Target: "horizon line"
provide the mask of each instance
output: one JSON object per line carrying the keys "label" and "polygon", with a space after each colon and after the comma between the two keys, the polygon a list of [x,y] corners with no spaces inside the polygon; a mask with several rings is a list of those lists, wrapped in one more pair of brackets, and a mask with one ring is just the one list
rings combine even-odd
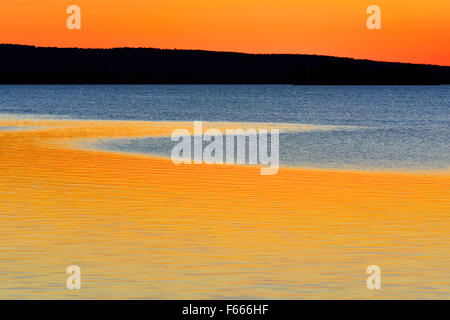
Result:
{"label": "horizon line", "polygon": [[32,47],[36,48],[57,49],[68,49],[91,50],[103,50],[126,49],[147,49],[175,51],[196,51],[216,53],[243,54],[241,55],[271,55],[310,56],[327,57],[343,59],[348,59],[360,61],[368,61],[382,63],[395,63],[402,64],[419,65],[434,66],[441,67],[450,68],[450,65],[443,65],[427,63],[418,63],[399,61],[373,60],[375,59],[349,57],[329,55],[309,53],[257,53],[234,51],[217,50],[197,49],[164,48],[152,47],[135,47],[129,46],[105,47],[101,48],[97,47],[85,47],[67,46],[63,47],[57,46],[45,46],[29,44],[5,43],[0,43],[0,45],[7,46],[7,45],[14,46]]}

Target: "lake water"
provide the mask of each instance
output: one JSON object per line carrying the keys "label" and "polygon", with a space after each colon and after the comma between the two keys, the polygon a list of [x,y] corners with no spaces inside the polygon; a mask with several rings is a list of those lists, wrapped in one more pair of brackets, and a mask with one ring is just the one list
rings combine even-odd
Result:
{"label": "lake water", "polygon": [[[232,85],[46,86],[0,86],[0,290],[0,298],[31,299],[134,299],[138,298],[165,299],[405,299],[450,298],[450,148],[450,86],[270,86]],[[166,159],[128,154],[137,153],[167,156],[173,144],[167,138],[115,139],[90,140],[80,147],[121,152],[94,152],[50,143],[68,138],[93,137],[99,132],[108,138],[149,124],[143,122],[47,121],[51,119],[172,121],[154,126],[171,126],[176,121],[194,121],[288,123],[299,129],[280,134],[280,157],[282,165],[303,169],[281,168],[277,175],[261,176],[257,168],[236,166],[176,165]],[[68,290],[66,269],[70,264],[81,267],[81,290]],[[366,269],[372,264],[381,268],[381,290],[368,290]],[[9,126],[8,120],[32,118],[45,121],[14,121],[16,126]],[[360,170],[312,170],[308,168],[331,168]],[[372,172],[373,170],[406,172]]]}
{"label": "lake water", "polygon": [[[366,170],[404,170],[408,171],[447,170],[450,164],[450,86],[306,86],[274,85],[123,85],[63,86],[0,86],[0,113],[49,118],[169,121],[214,121],[286,123],[314,125],[312,130],[284,133],[280,136],[280,163],[285,166]],[[94,148],[128,152],[169,156],[174,144],[169,138],[143,138],[100,141],[94,144]]]}

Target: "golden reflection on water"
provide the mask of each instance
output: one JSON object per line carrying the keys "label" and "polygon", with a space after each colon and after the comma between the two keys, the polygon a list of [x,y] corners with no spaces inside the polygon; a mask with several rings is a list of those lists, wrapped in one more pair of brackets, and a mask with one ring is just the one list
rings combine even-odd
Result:
{"label": "golden reflection on water", "polygon": [[[28,126],[26,131],[0,131],[0,298],[103,298],[203,299],[218,298],[294,299],[407,298],[450,298],[450,173],[424,174],[361,172],[282,168],[276,176],[260,176],[259,168],[239,166],[173,165],[171,160],[109,152],[78,150],[67,143],[78,138],[167,135],[174,129],[191,123],[37,120],[3,120],[0,126]],[[82,273],[82,290],[66,290],[66,267],[73,264],[80,265]],[[366,267],[376,264],[382,271],[382,290],[368,290],[366,286]]]}

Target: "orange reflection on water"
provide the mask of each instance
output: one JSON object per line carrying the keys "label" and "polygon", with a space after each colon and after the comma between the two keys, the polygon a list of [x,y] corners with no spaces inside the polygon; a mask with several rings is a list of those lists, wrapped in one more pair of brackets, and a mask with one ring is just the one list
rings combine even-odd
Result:
{"label": "orange reflection on water", "polygon": [[[192,123],[36,120],[3,120],[0,125],[38,126],[32,131],[0,131],[0,256],[2,275],[0,298],[236,298],[300,299],[305,298],[450,298],[450,173],[416,173],[360,172],[281,168],[276,176],[261,176],[257,167],[214,165],[174,165],[169,159],[76,149],[69,142],[82,138],[169,135],[173,129],[185,126],[192,127]],[[74,291],[65,289],[66,266],[78,264],[82,271],[82,290]],[[374,264],[380,266],[382,273],[382,290],[366,289],[366,267]]]}

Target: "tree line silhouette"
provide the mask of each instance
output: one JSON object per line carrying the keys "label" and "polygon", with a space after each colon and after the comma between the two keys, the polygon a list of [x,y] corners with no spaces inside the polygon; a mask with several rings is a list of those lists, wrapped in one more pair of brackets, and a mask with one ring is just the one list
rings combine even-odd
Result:
{"label": "tree line silhouette", "polygon": [[0,48],[0,83],[5,84],[288,84],[331,85],[349,84],[360,85],[421,85],[450,84],[450,67],[402,63],[382,62],[314,55],[284,54],[252,54],[191,50],[177,50],[146,48],[84,49],[76,48],[53,48],[4,44]]}

